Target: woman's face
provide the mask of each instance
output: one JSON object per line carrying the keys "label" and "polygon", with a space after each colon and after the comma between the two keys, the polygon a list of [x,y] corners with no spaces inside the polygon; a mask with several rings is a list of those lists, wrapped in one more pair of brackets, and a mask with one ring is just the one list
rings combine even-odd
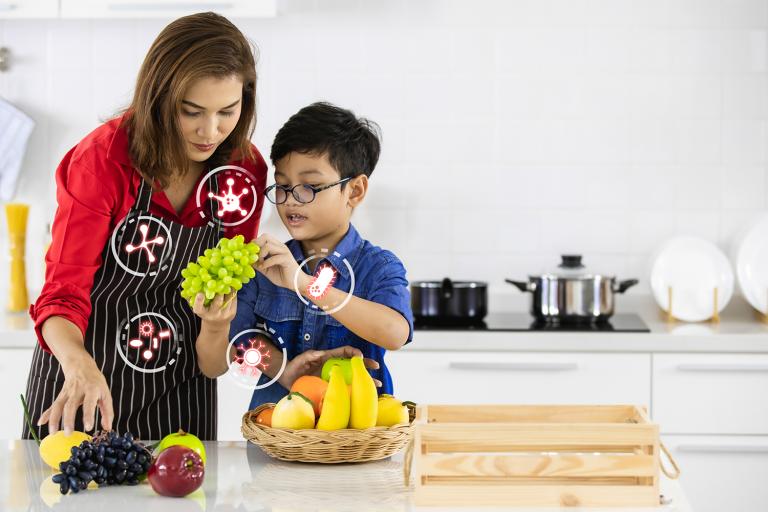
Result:
{"label": "woman's face", "polygon": [[239,77],[234,75],[226,78],[212,77],[203,78],[193,83],[183,98],[181,110],[179,116],[182,133],[185,143],[185,149],[189,159],[195,162],[202,162],[208,159],[222,142],[227,138],[237,125],[241,112],[242,93],[243,83]]}

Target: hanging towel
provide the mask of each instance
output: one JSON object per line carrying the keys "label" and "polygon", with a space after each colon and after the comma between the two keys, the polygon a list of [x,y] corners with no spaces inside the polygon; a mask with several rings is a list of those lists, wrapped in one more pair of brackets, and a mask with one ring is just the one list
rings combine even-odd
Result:
{"label": "hanging towel", "polygon": [[14,106],[0,98],[0,201],[9,201],[13,197],[27,144],[28,139],[33,129],[35,123],[32,119]]}

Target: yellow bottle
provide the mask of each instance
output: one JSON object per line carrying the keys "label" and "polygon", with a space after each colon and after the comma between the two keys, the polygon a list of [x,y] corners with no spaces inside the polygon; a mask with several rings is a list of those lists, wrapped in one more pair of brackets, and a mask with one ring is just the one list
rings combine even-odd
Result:
{"label": "yellow bottle", "polygon": [[365,429],[373,427],[376,425],[378,411],[378,396],[375,384],[372,378],[365,367],[363,357],[357,356],[351,359],[352,376],[351,395],[350,428]]}
{"label": "yellow bottle", "polygon": [[344,378],[343,372],[340,366],[335,365],[330,368],[330,374],[329,383],[324,396],[321,413],[317,423],[317,429],[322,430],[335,430],[347,428],[350,417],[350,400],[349,391]]}
{"label": "yellow bottle", "polygon": [[10,256],[10,277],[8,311],[13,312],[25,312],[29,306],[26,282],[25,257],[26,231],[29,209],[29,205],[17,203],[7,203],[5,207],[8,228]]}

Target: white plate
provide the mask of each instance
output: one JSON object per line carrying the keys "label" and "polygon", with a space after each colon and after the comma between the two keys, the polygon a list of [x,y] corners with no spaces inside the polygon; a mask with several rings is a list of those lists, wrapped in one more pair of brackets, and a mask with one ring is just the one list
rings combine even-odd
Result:
{"label": "white plate", "polygon": [[659,306],[665,311],[669,310],[668,289],[672,286],[672,315],[679,320],[691,322],[708,320],[713,316],[715,299],[714,289],[718,290],[718,312],[723,310],[733,296],[734,274],[729,261],[725,254],[714,244],[704,239],[688,236],[681,236],[669,240],[662,245],[653,257],[650,275],[650,282],[654,298]]}
{"label": "white plate", "polygon": [[745,232],[736,246],[734,253],[734,264],[736,268],[736,274],[742,294],[753,307],[764,314],[768,314],[768,214],[764,214],[755,221]]}

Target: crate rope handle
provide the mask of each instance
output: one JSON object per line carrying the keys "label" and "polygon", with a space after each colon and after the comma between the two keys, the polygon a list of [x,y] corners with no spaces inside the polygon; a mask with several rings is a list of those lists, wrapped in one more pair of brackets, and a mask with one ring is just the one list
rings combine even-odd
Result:
{"label": "crate rope handle", "polygon": [[404,463],[403,467],[404,477],[404,484],[406,488],[410,486],[410,480],[414,447],[414,441],[412,438],[407,445],[404,457]]}
{"label": "crate rope handle", "polygon": [[660,441],[660,445],[661,449],[671,464],[674,470],[674,474],[671,474],[665,465],[661,457],[659,459],[660,467],[663,473],[669,478],[673,480],[677,479],[680,475],[680,471],[679,467],[674,459],[671,454],[662,442]]}

